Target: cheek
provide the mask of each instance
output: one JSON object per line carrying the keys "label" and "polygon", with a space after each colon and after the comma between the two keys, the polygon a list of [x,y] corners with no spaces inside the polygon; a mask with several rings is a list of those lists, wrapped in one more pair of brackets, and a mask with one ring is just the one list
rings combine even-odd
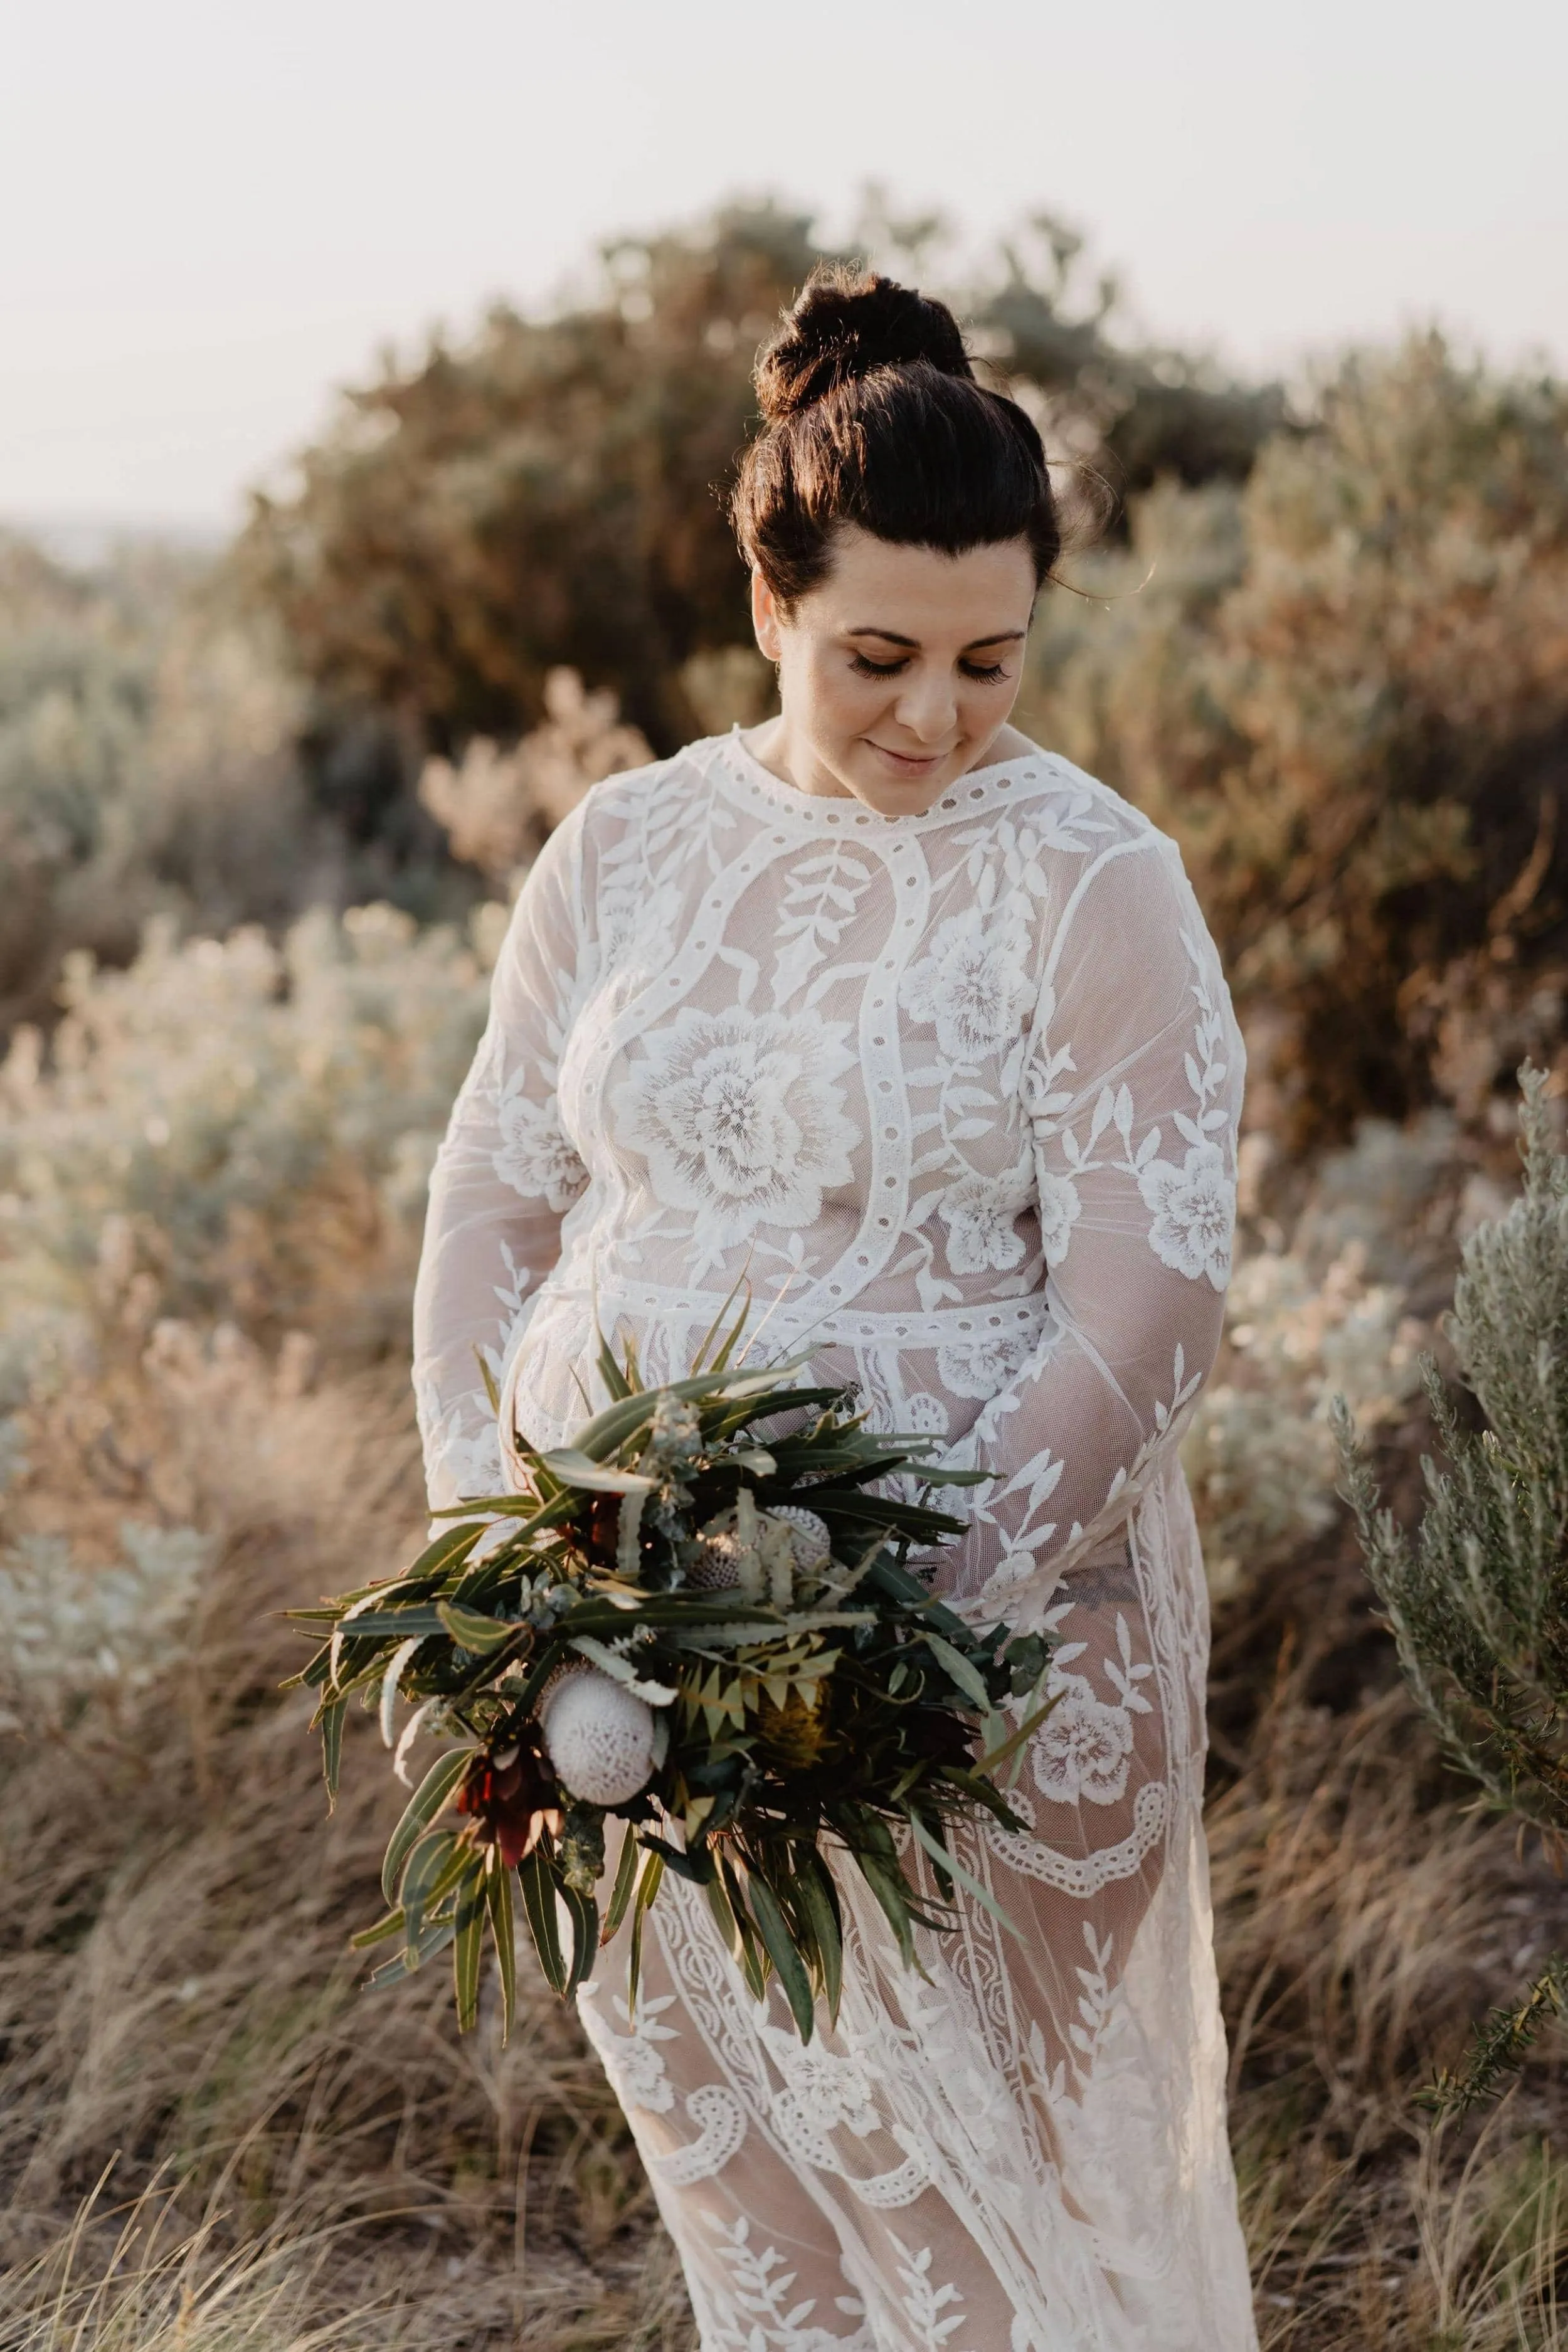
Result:
{"label": "cheek", "polygon": [[858,733],[885,705],[892,690],[893,681],[861,677],[847,667],[840,653],[835,652],[803,664],[795,681],[796,691],[808,707],[805,713],[815,731],[823,736]]}
{"label": "cheek", "polygon": [[976,724],[998,724],[1005,720],[1016,699],[1021,684],[1021,673],[994,681],[966,680],[960,691],[961,709]]}

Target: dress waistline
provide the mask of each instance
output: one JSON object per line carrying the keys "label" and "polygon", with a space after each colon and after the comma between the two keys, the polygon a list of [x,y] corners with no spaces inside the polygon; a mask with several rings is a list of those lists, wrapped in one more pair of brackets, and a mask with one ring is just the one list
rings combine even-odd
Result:
{"label": "dress waistline", "polygon": [[[1041,1335],[1054,1318],[1047,1293],[1040,1289],[1016,1299],[981,1302],[931,1310],[870,1311],[851,1306],[806,1318],[784,1304],[755,1310],[752,1329],[784,1353],[798,1344],[868,1345],[889,1349],[930,1349]],[[607,1335],[623,1316],[688,1321],[705,1328],[721,1317],[727,1303],[723,1296],[689,1292],[655,1284],[623,1283],[613,1286],[557,1285],[546,1279],[541,1300],[580,1301],[590,1308]]]}

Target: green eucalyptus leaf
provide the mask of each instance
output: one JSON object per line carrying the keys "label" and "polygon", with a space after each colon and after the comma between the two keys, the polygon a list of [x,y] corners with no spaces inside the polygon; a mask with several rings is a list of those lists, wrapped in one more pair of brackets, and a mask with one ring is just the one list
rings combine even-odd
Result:
{"label": "green eucalyptus leaf", "polygon": [[433,1763],[403,1812],[389,1842],[384,1860],[382,1878],[383,1893],[389,1905],[397,1899],[402,1868],[421,1832],[451,1799],[474,1752],[469,1748],[452,1749]]}
{"label": "green eucalyptus leaf", "polygon": [[985,1778],[953,1766],[943,1765],[936,1769],[933,1778],[957,1789],[973,1803],[989,1811],[1003,1827],[1015,1833],[1026,1833],[1026,1826],[1014,1811],[999,1790]]}
{"label": "green eucalyptus leaf", "polygon": [[472,2030],[477,2021],[484,1928],[487,1914],[486,1873],[480,1861],[465,1876],[458,1894],[454,1947],[454,1982],[459,2033]]}
{"label": "green eucalyptus leaf", "polygon": [[407,1586],[429,1582],[448,1573],[453,1567],[464,1560],[489,1527],[484,1519],[471,1519],[447,1527],[433,1538],[400,1579],[399,1585]]}
{"label": "green eucalyptus leaf", "polygon": [[405,1924],[405,1913],[401,1907],[389,1913],[373,1927],[357,1932],[350,1937],[350,1948],[356,1950],[369,1948],[395,1936],[403,1933]]}
{"label": "green eucalyptus leaf", "polygon": [[496,1944],[502,1994],[502,2042],[510,2039],[516,2010],[516,1936],[511,1888],[512,1874],[497,1850],[486,1877],[485,1889],[492,1936]]}
{"label": "green eucalyptus leaf", "polygon": [[740,1966],[753,2000],[760,2001],[765,1997],[769,1964],[755,1923],[750,1915],[737,1873],[727,1856],[720,1855],[720,1871],[741,1941]]}
{"label": "green eucalyptus leaf", "polygon": [[339,1786],[343,1724],[346,1712],[346,1697],[337,1697],[323,1704],[320,1712],[324,1778],[331,1809],[335,1802]]}
{"label": "green eucalyptus leaf", "polygon": [[634,1392],[632,1384],[626,1378],[609,1344],[601,1334],[597,1360],[600,1378],[613,1402],[622,1402]]}
{"label": "green eucalyptus leaf", "polygon": [[975,1706],[988,1716],[992,1711],[991,1696],[984,1681],[970,1659],[935,1633],[928,1630],[923,1634],[924,1643],[952,1681]]}
{"label": "green eucalyptus leaf", "polygon": [[810,1980],[784,1913],[767,1879],[754,1870],[749,1876],[748,1890],[752,1914],[787,2000],[803,2043],[811,2042],[815,2021],[815,2000]]}
{"label": "green eucalyptus leaf", "polygon": [[557,1993],[564,1997],[569,1975],[560,1948],[556,1911],[556,1882],[541,1843],[520,1863],[518,1874],[523,1898],[524,1911],[540,1963],[548,1982]]}
{"label": "green eucalyptus leaf", "polygon": [[600,1941],[605,1945],[613,1938],[624,1920],[636,1884],[641,1850],[634,1831],[628,1823],[623,1840],[619,1860]]}
{"label": "green eucalyptus leaf", "polygon": [[1036,1710],[1026,1716],[1015,1731],[998,1747],[985,1750],[976,1760],[975,1771],[990,1777],[1013,1759],[1066,1696],[1064,1689],[1056,1693]]}
{"label": "green eucalyptus leaf", "polygon": [[563,1486],[582,1490],[622,1495],[651,1491],[656,1482],[648,1476],[608,1466],[571,1447],[562,1447],[540,1454],[539,1462]]}
{"label": "green eucalyptus leaf", "polygon": [[457,1831],[449,1828],[432,1829],[417,1839],[403,1872],[399,1892],[411,1941],[423,1934],[428,1915],[449,1893],[462,1873],[470,1848]]}
{"label": "green eucalyptus leaf", "polygon": [[802,1909],[811,1923],[820,1961],[824,1994],[828,2009],[830,2025],[837,2026],[842,1987],[842,1926],[837,1897],[829,1871],[815,1849],[805,1855],[795,1879]]}
{"label": "green eucalyptus leaf", "polygon": [[364,1640],[399,1642],[412,1636],[429,1637],[446,1631],[437,1606],[417,1605],[404,1609],[369,1612],[340,1623],[339,1632],[344,1643]]}
{"label": "green eucalyptus leaf", "polygon": [[646,1856],[633,1903],[627,1978],[627,2011],[635,2016],[640,1977],[642,1934],[645,1916],[657,1896],[665,1869],[663,1857],[656,1852],[648,1852]]}
{"label": "green eucalyptus leaf", "polygon": [[893,1931],[905,1966],[915,1967],[910,1891],[896,1864],[890,1865],[875,1853],[857,1849],[854,1858]]}
{"label": "green eucalyptus leaf", "polygon": [[516,1622],[507,1622],[450,1601],[444,1601],[437,1604],[436,1612],[441,1625],[458,1646],[478,1655],[484,1655],[504,1646],[522,1630]]}
{"label": "green eucalyptus leaf", "polygon": [[704,1889],[709,1906],[722,1940],[735,1960],[739,1962],[742,1951],[741,1935],[724,1883],[721,1872],[716,1871]]}
{"label": "green eucalyptus leaf", "polygon": [[594,1897],[578,1892],[561,1879],[558,1883],[560,1897],[571,1921],[574,1939],[573,1956],[565,1990],[566,1997],[573,1995],[590,1972],[598,1948],[600,1922],[598,1906]]}
{"label": "green eucalyptus leaf", "polygon": [[416,1948],[406,1948],[395,1958],[380,1965],[366,1980],[365,1990],[381,1989],[416,1972],[421,1966],[453,1942],[456,1932],[455,1923],[448,1920],[431,1930]]}
{"label": "green eucalyptus leaf", "polygon": [[1024,1940],[1019,1930],[988,1889],[952,1855],[948,1848],[932,1835],[917,1812],[910,1809],[907,1816],[915,1837],[931,1858],[938,1870],[956,1882],[1018,1940]]}

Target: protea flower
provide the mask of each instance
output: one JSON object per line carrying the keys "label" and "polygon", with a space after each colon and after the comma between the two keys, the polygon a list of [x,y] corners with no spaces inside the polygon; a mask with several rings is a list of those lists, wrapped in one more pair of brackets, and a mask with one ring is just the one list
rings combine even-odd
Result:
{"label": "protea flower", "polygon": [[595,1495],[585,1514],[580,1539],[587,1558],[597,1566],[613,1567],[616,1563],[619,1532],[620,1497],[615,1495]]}
{"label": "protea flower", "polygon": [[468,1769],[456,1799],[456,1810],[479,1821],[478,1842],[498,1845],[504,1865],[513,1867],[531,1853],[545,1830],[558,1836],[562,1828],[561,1791],[546,1760],[531,1747],[515,1744],[494,1753],[480,1753]]}

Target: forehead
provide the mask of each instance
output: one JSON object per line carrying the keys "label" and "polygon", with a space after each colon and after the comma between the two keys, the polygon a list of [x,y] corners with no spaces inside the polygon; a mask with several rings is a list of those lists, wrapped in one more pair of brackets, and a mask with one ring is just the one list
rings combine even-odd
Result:
{"label": "forehead", "polygon": [[836,533],[831,565],[826,578],[803,603],[800,618],[837,631],[882,628],[921,642],[947,638],[961,644],[1027,626],[1037,591],[1032,552],[1024,540],[982,545],[953,555],[931,547],[893,544],[850,525]]}

